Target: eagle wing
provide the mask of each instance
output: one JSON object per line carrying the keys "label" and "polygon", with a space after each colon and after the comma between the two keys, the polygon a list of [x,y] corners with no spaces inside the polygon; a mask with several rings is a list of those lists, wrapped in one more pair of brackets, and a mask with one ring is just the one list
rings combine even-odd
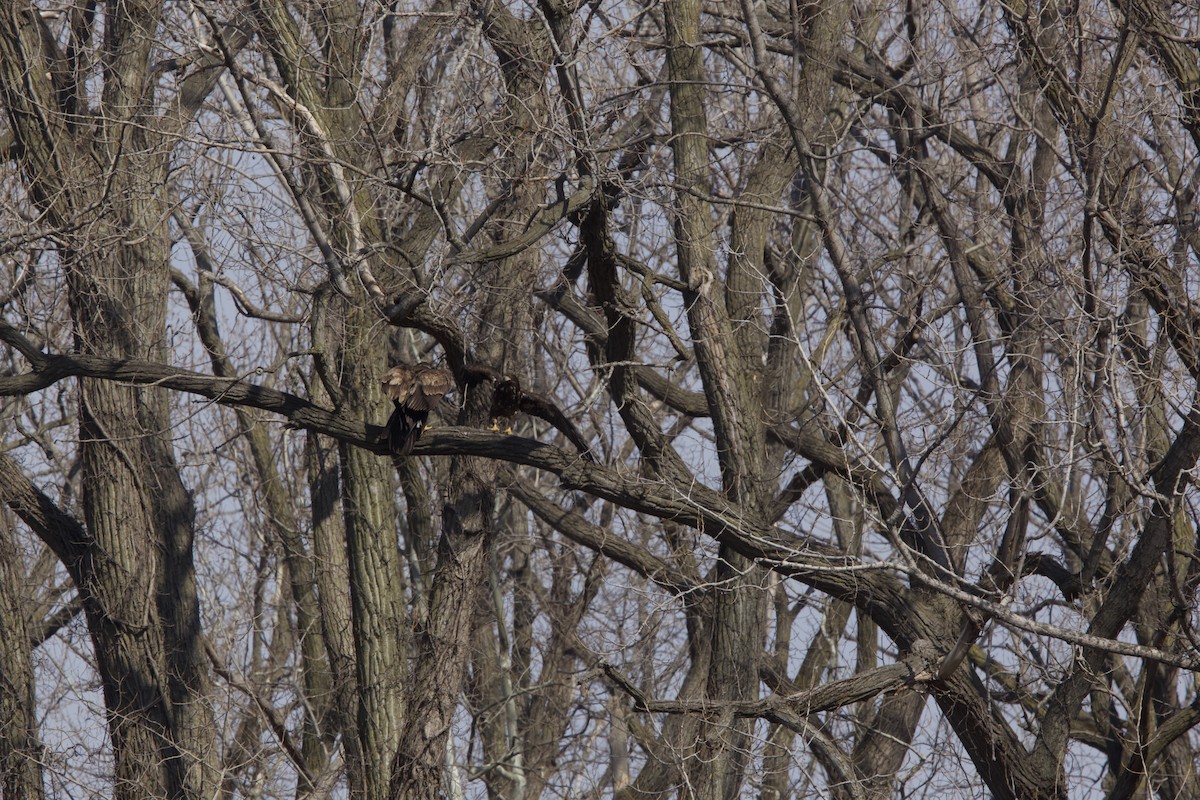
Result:
{"label": "eagle wing", "polygon": [[387,423],[387,432],[389,447],[394,455],[403,457],[408,455],[425,428],[429,413],[453,386],[453,377],[449,372],[425,363],[413,365],[398,365],[388,370],[381,379],[383,392],[394,402],[394,409]]}
{"label": "eagle wing", "polygon": [[429,411],[436,407],[444,395],[450,391],[454,384],[451,373],[427,363],[421,363],[414,365],[398,365],[388,370],[384,375],[381,382],[385,395],[404,408],[416,411]]}
{"label": "eagle wing", "polygon": [[425,409],[432,410],[454,386],[453,376],[449,371],[437,368],[427,364],[419,364],[420,369],[416,376],[416,384],[417,390],[409,404],[415,407],[422,403]]}

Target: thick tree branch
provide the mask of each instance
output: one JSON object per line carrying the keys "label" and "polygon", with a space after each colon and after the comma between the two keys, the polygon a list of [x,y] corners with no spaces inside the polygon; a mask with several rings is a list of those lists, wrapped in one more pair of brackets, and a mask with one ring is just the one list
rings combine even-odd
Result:
{"label": "thick tree branch", "polygon": [[784,693],[774,693],[758,700],[679,701],[650,699],[611,664],[602,661],[601,667],[608,678],[634,700],[634,710],[646,712],[711,715],[721,710],[728,710],[736,717],[766,719],[786,726],[802,734],[806,729],[801,720],[811,715],[840,708],[875,697],[884,692],[906,687],[918,689],[932,679],[936,654],[929,642],[917,642],[913,654],[899,662],[859,673],[845,679],[819,685],[811,689]]}

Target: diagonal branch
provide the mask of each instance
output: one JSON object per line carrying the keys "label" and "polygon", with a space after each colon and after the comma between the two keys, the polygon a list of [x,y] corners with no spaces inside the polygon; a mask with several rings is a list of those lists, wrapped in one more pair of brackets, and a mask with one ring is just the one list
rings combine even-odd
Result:
{"label": "diagonal branch", "polygon": [[657,700],[649,698],[611,664],[602,661],[601,668],[607,677],[634,700],[634,710],[661,713],[710,715],[720,710],[729,710],[734,717],[762,718],[783,725],[799,733],[807,731],[802,720],[813,714],[845,707],[903,687],[916,688],[931,680],[937,655],[931,643],[923,640],[915,643],[913,653],[901,661],[859,673],[847,678],[820,685],[811,689],[784,694],[774,693],[761,699],[736,701],[686,700]]}

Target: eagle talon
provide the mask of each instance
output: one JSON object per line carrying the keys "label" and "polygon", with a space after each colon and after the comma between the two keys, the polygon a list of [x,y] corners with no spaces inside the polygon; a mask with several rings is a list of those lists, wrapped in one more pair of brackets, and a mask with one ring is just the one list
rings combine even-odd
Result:
{"label": "eagle talon", "polygon": [[550,400],[533,393],[523,391],[517,379],[510,377],[496,381],[489,410],[489,416],[492,421],[492,430],[496,431],[502,423],[505,427],[504,434],[513,435],[513,425],[517,414],[521,412],[544,419],[564,434],[583,453],[587,453],[589,447],[575,425]]}

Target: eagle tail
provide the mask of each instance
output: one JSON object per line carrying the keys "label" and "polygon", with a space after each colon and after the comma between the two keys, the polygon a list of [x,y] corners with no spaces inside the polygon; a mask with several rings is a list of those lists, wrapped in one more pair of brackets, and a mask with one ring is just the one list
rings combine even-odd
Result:
{"label": "eagle tail", "polygon": [[397,403],[387,423],[389,448],[394,455],[402,457],[409,455],[425,426],[426,413],[413,412]]}

